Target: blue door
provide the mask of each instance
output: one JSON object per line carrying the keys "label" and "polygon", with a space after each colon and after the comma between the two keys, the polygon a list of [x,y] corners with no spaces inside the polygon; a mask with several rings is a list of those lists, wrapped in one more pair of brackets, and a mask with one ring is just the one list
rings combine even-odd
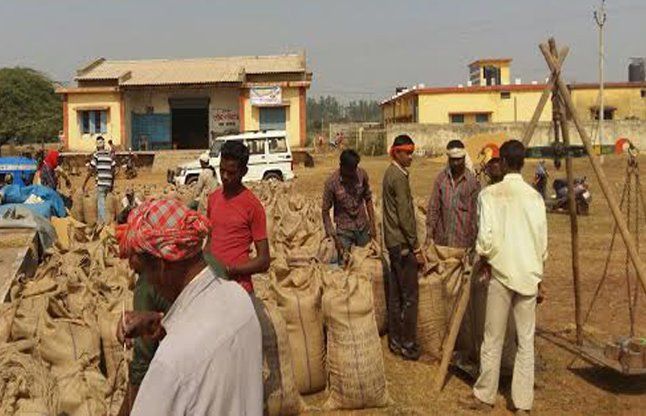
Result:
{"label": "blue door", "polygon": [[286,107],[262,107],[259,109],[260,115],[260,130],[286,130]]}
{"label": "blue door", "polygon": [[168,149],[172,148],[171,133],[171,114],[140,114],[132,113],[132,130],[131,141],[133,150],[141,150],[143,142],[147,142],[147,150],[151,150]]}

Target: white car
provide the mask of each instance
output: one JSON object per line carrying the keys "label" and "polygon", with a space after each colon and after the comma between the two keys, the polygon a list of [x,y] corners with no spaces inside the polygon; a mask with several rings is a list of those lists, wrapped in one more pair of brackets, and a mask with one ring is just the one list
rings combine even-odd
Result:
{"label": "white car", "polygon": [[[221,182],[219,174],[220,150],[225,141],[240,140],[249,148],[250,154],[248,166],[248,172],[243,179],[244,182],[267,180],[277,180],[282,181],[294,179],[292,153],[286,136],[286,132],[281,130],[266,130],[268,131],[248,132],[235,135],[221,136],[215,139],[210,150],[210,164],[215,170],[219,184]],[[197,181],[201,168],[199,160],[179,165],[175,171],[168,170],[168,182],[178,186],[188,185]]]}

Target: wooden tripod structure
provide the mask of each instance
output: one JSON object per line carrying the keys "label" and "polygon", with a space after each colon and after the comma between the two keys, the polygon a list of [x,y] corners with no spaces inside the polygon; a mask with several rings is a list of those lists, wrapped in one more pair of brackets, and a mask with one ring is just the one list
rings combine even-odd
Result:
{"label": "wooden tripod structure", "polygon": [[[550,38],[548,42],[540,44],[539,48],[545,59],[550,71],[550,76],[531,120],[522,137],[522,142],[526,146],[530,143],[541,115],[548,100],[552,97],[553,109],[553,119],[555,134],[558,142],[562,137],[563,145],[567,148],[571,145],[568,125],[569,119],[573,122],[584,146],[590,162],[603,194],[607,201],[619,232],[625,244],[629,259],[635,270],[643,290],[646,291],[646,266],[640,258],[636,243],[622,214],[617,197],[602,168],[598,156],[595,155],[591,139],[578,116],[565,81],[561,77],[561,69],[570,49],[566,46],[558,49],[554,38]],[[571,244],[575,307],[576,343],[578,347],[583,347],[583,313],[581,303],[578,226],[574,188],[574,177],[571,154],[567,149],[565,154],[568,189],[568,206],[571,229]],[[443,345],[443,355],[435,382],[435,392],[442,390],[459,330],[469,299],[468,285],[463,283],[463,288],[458,300],[456,311],[450,322],[449,333]]]}
{"label": "wooden tripod structure", "polygon": [[[624,242],[631,262],[643,289],[646,290],[646,266],[639,256],[639,251],[618,203],[618,199],[606,176],[592,147],[591,140],[576,112],[569,90],[560,75],[564,58],[568,51],[567,47],[557,50],[555,39],[551,38],[547,43],[543,43],[539,47],[551,72],[550,77],[533,117],[523,137],[524,144],[529,144],[539,118],[550,95],[554,97],[553,102],[557,107],[553,112],[559,116],[555,126],[560,125],[564,144],[569,147],[570,143],[568,124],[568,115],[574,124],[588,155],[592,167],[609,206],[619,232]],[[583,345],[583,320],[581,304],[579,277],[579,261],[578,228],[573,188],[573,173],[571,156],[566,151],[566,166],[569,201],[569,210],[571,222],[572,262],[574,286],[576,334],[577,345]]]}

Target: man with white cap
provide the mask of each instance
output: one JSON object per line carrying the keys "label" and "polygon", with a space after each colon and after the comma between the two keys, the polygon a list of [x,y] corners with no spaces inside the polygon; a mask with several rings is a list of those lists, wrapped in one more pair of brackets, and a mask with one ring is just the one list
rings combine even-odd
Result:
{"label": "man with white cap", "polygon": [[192,205],[192,208],[204,213],[206,212],[206,204],[208,197],[218,186],[218,181],[216,177],[214,168],[210,164],[210,156],[208,150],[200,155],[199,160],[202,169],[198,177],[197,185],[195,191],[194,201]]}
{"label": "man with white cap", "polygon": [[426,241],[427,245],[433,243],[443,246],[459,248],[469,248],[474,245],[478,230],[477,217],[477,199],[480,189],[480,185],[476,177],[466,166],[466,160],[467,154],[463,143],[458,140],[451,140],[447,146],[448,166],[436,178],[431,196],[429,200],[427,212],[427,234]]}

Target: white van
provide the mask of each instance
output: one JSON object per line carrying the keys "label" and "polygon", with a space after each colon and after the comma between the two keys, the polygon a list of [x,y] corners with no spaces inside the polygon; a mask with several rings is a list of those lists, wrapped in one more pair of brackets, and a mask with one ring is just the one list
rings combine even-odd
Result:
{"label": "white van", "polygon": [[[210,165],[215,169],[218,181],[221,183],[219,175],[220,150],[225,141],[240,140],[249,148],[250,156],[248,166],[248,172],[243,179],[244,182],[267,180],[290,180],[294,178],[292,153],[286,136],[286,132],[281,130],[268,130],[255,132],[247,132],[235,135],[221,136],[215,139],[210,150]],[[179,165],[175,171],[168,170],[168,182],[178,186],[187,185],[197,181],[201,168],[199,160]]]}

